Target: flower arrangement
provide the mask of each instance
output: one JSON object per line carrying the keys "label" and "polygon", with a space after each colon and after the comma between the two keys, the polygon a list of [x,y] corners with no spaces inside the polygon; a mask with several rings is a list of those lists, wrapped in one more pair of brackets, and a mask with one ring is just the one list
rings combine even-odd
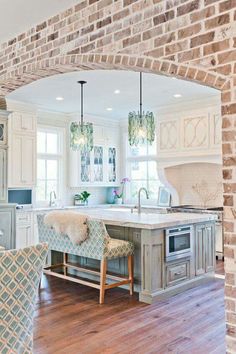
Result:
{"label": "flower arrangement", "polygon": [[125,184],[131,181],[130,180],[130,179],[126,177],[122,179],[121,182],[121,188],[120,192],[115,189],[113,192],[115,200],[115,202],[117,202],[122,201],[123,195],[124,197],[124,192]]}

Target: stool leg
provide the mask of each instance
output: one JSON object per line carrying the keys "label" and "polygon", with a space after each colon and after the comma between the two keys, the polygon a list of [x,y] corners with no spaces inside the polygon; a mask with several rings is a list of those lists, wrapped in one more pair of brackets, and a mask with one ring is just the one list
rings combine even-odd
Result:
{"label": "stool leg", "polygon": [[133,285],[134,281],[133,272],[133,255],[129,255],[128,258],[128,271],[130,283],[130,295],[133,295]]}
{"label": "stool leg", "polygon": [[100,294],[99,303],[102,304],[104,303],[105,292],[106,278],[107,262],[105,259],[102,259],[100,265]]}
{"label": "stool leg", "polygon": [[[65,265],[68,261],[68,254],[67,253],[63,253],[63,264]],[[64,275],[67,276],[67,269],[64,265]]]}

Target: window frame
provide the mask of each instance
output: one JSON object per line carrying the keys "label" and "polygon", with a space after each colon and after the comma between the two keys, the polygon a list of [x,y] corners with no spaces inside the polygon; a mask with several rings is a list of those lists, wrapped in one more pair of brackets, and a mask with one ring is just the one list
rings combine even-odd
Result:
{"label": "window frame", "polygon": [[[128,203],[133,204],[137,203],[137,198],[132,198],[131,195],[131,186],[132,182],[131,177],[131,166],[132,162],[145,162],[147,163],[146,172],[147,179],[136,179],[133,181],[145,181],[146,183],[147,189],[148,191],[150,181],[155,181],[154,179],[150,180],[148,177],[148,162],[155,162],[157,165],[157,158],[156,154],[149,154],[148,151],[148,144],[146,147],[146,155],[134,156],[131,155],[130,151],[130,147],[128,141],[128,134],[126,134],[125,141],[126,139],[125,152],[126,157],[125,160],[125,168],[126,176],[130,178],[131,182],[130,183],[126,185],[125,192],[125,202]],[[147,205],[157,205],[158,200],[158,196],[157,194],[156,198],[149,199],[143,198],[142,203],[142,204]],[[160,179],[155,180],[160,183],[161,186],[162,184],[160,180]],[[157,143],[155,140],[155,145],[157,149]],[[157,173],[157,178],[158,176],[158,171]]]}
{"label": "window frame", "polygon": [[[56,153],[38,152],[38,147],[37,150],[37,165],[39,159],[43,160],[46,162],[50,160],[55,160],[58,162],[57,181],[57,185],[58,185],[56,193],[57,195],[57,201],[61,201],[62,200],[63,192],[63,184],[64,178],[63,173],[64,151],[64,139],[65,133],[63,128],[45,125],[38,125],[37,128],[37,138],[39,132],[46,133],[56,133],[58,137],[58,152]],[[36,205],[41,206],[48,206],[49,204],[49,200],[41,200],[37,199],[37,190],[35,198],[36,200]],[[36,187],[37,189],[38,181],[47,181],[47,178],[43,179],[39,179],[38,176],[38,170],[36,176],[36,179],[37,183]],[[46,174],[47,169],[46,171],[45,169],[45,177],[47,177]],[[46,143],[47,145],[47,140]]]}

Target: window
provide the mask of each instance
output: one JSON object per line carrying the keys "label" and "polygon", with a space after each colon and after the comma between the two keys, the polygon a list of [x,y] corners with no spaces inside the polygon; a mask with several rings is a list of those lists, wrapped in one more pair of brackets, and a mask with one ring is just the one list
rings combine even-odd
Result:
{"label": "window", "polygon": [[55,191],[58,199],[60,198],[62,169],[62,131],[59,129],[51,128],[39,128],[37,134],[37,181],[36,198],[37,202],[42,202],[49,201],[50,197],[50,192]]}
{"label": "window", "polygon": [[127,174],[131,181],[127,186],[126,191],[126,196],[127,202],[137,202],[138,192],[141,187],[145,187],[149,193],[149,200],[143,200],[144,203],[149,204],[157,204],[158,194],[159,188],[162,184],[159,179],[157,173],[156,150],[156,141],[154,141],[152,145],[146,144],[137,147],[133,147],[127,146]]}

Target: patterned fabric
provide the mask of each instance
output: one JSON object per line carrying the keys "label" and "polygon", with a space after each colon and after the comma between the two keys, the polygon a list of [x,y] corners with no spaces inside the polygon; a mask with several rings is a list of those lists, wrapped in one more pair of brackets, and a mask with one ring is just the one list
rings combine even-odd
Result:
{"label": "patterned fabric", "polygon": [[104,258],[110,259],[114,258],[123,257],[130,255],[132,255],[134,252],[134,246],[132,242],[122,240],[114,239],[110,238],[110,240],[108,244],[108,248],[104,254]]}
{"label": "patterned fabric", "polygon": [[32,353],[33,345],[33,319],[34,307],[40,279],[41,273],[46,259],[48,248],[46,243],[18,250],[0,251],[0,301],[1,305],[0,310],[0,354],[28,354]]}
{"label": "patterned fabric", "polygon": [[74,245],[70,240],[68,236],[63,234],[58,234],[52,229],[51,229],[44,224],[44,215],[38,215],[38,224],[39,238],[40,242],[47,242],[49,245],[49,249],[70,254],[94,259],[101,260],[105,258],[109,259],[114,258],[130,255],[134,253],[134,247],[132,243],[128,241],[119,240],[113,239],[109,236],[107,232],[104,224],[102,221],[93,219],[88,219],[87,222],[89,233],[88,238],[80,245]]}

